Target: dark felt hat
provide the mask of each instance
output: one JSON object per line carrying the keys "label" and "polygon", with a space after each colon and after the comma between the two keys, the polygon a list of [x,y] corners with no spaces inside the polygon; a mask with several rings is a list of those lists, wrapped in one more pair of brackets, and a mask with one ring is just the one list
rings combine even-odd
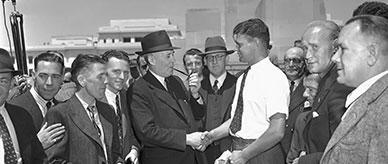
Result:
{"label": "dark felt hat", "polygon": [[6,50],[2,49],[0,49],[0,73],[7,73],[11,72],[13,75],[20,74],[20,72],[19,71],[15,71],[14,66],[13,68],[14,61],[13,59]]}
{"label": "dark felt hat", "polygon": [[209,54],[221,52],[225,52],[228,55],[233,53],[235,51],[233,50],[227,50],[226,48],[224,39],[220,36],[216,36],[214,37],[209,37],[206,39],[205,46],[205,52],[201,54],[201,55],[205,56]]}
{"label": "dark felt hat", "polygon": [[179,47],[173,47],[171,43],[170,39],[166,31],[164,30],[160,30],[162,31],[158,31],[150,33],[143,37],[141,41],[142,51],[134,52],[139,55],[143,55],[149,53],[162,51],[169,50],[179,49]]}

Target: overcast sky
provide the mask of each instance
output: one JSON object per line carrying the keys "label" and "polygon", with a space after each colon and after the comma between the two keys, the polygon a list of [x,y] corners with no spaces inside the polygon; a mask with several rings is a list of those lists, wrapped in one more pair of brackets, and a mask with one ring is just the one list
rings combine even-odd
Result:
{"label": "overcast sky", "polygon": [[[114,19],[154,18],[170,18],[172,24],[178,25],[180,29],[184,30],[185,22],[185,13],[188,8],[223,8],[219,4],[223,4],[223,0],[17,0],[17,9],[24,15],[25,27],[24,27],[27,46],[40,45],[44,42],[49,42],[51,36],[60,35],[96,35],[99,27],[109,25],[109,20]],[[330,13],[333,19],[345,20],[349,18],[353,9],[366,0],[325,0],[326,8],[327,12]],[[0,32],[0,47],[4,47],[8,46],[3,20],[1,21]],[[6,18],[9,18],[11,8],[11,4],[8,0],[6,3]],[[387,3],[388,0],[381,0]],[[249,0],[239,0],[242,1],[251,1]],[[4,16],[1,14],[1,20]],[[9,20],[7,22],[9,26]]]}

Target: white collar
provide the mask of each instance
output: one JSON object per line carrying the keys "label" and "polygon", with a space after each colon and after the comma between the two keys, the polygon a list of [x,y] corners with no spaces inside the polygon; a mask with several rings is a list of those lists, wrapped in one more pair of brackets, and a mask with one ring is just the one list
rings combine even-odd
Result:
{"label": "white collar", "polygon": [[388,70],[385,71],[367,80],[362,83],[348,95],[346,100],[345,107],[347,108],[355,101],[364,93],[377,81],[385,75],[388,74]]}
{"label": "white collar", "polygon": [[152,71],[150,70],[149,70],[160,83],[167,89],[167,87],[165,83],[165,77],[163,77],[159,75],[158,75]]}
{"label": "white collar", "polygon": [[222,75],[217,78],[216,78],[211,74],[209,74],[209,78],[211,86],[213,86],[216,79],[218,81],[218,85],[217,83],[218,88],[222,88],[221,87],[223,84],[225,80],[227,75],[226,70]]}
{"label": "white collar", "polygon": [[267,57],[258,62],[252,65],[251,66],[251,70],[260,69],[260,67],[262,67],[269,64],[272,64],[269,59],[269,57]]}
{"label": "white collar", "polygon": [[84,108],[85,109],[87,109],[87,107],[92,106],[96,106],[96,102],[94,100],[93,104],[90,104],[90,105],[85,102],[78,94],[79,93],[75,93],[76,96],[79,100]]}
{"label": "white collar", "polygon": [[44,98],[39,95],[35,88],[36,87],[32,87],[30,90],[30,92],[37,103],[44,105],[48,102],[50,102],[44,99]]}

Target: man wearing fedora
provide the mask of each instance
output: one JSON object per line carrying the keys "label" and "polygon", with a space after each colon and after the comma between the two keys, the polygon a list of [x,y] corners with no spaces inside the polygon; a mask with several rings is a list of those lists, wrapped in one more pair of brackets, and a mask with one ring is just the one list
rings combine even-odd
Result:
{"label": "man wearing fedora", "polygon": [[[166,31],[163,30],[150,33],[141,40],[142,50],[136,54],[144,56],[149,67],[149,71],[142,77],[134,82],[128,93],[133,120],[134,130],[142,144],[143,148],[140,158],[140,163],[145,164],[157,164],[161,163],[178,164],[196,164],[203,160],[198,152],[193,149],[200,146],[202,133],[194,131],[198,128],[194,124],[194,118],[191,109],[196,107],[195,101],[190,101],[199,97],[190,96],[185,88],[183,82],[177,77],[172,75],[175,61],[174,56],[174,50],[179,48],[173,47]],[[192,87],[199,87],[199,80],[198,84]]]}
{"label": "man wearing fedora", "polygon": [[[233,100],[235,92],[235,85],[237,78],[226,71],[225,67],[227,55],[232,54],[235,50],[227,50],[225,44],[224,39],[220,36],[216,36],[212,37],[207,37],[205,44],[205,51],[202,55],[204,56],[205,62],[208,68],[210,73],[205,76],[201,83],[201,88],[199,92],[203,100],[206,107],[206,114],[204,120],[204,129],[209,131],[217,127],[230,118],[230,109],[229,107]],[[222,152],[229,149],[231,141],[229,136],[222,139],[214,142],[208,146],[205,152],[207,159],[208,163],[213,163],[220,156]]]}
{"label": "man wearing fedora", "polygon": [[13,164],[19,163],[30,164],[35,164],[42,163],[46,155],[43,150],[42,146],[36,135],[36,134],[32,118],[24,109],[8,103],[6,102],[9,92],[11,88],[11,82],[14,75],[19,73],[13,69],[13,60],[5,49],[0,49],[0,129],[1,133],[0,146],[0,163]]}

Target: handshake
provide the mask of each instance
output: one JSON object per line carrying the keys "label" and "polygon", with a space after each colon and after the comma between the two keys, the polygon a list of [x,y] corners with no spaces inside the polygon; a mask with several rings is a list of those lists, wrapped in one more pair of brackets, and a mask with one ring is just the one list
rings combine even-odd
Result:
{"label": "handshake", "polygon": [[207,146],[211,144],[214,140],[214,137],[212,131],[210,132],[207,131],[203,132],[196,132],[189,134],[186,135],[186,145],[188,145],[192,147],[194,149],[198,149],[196,150],[202,151],[206,150]]}

